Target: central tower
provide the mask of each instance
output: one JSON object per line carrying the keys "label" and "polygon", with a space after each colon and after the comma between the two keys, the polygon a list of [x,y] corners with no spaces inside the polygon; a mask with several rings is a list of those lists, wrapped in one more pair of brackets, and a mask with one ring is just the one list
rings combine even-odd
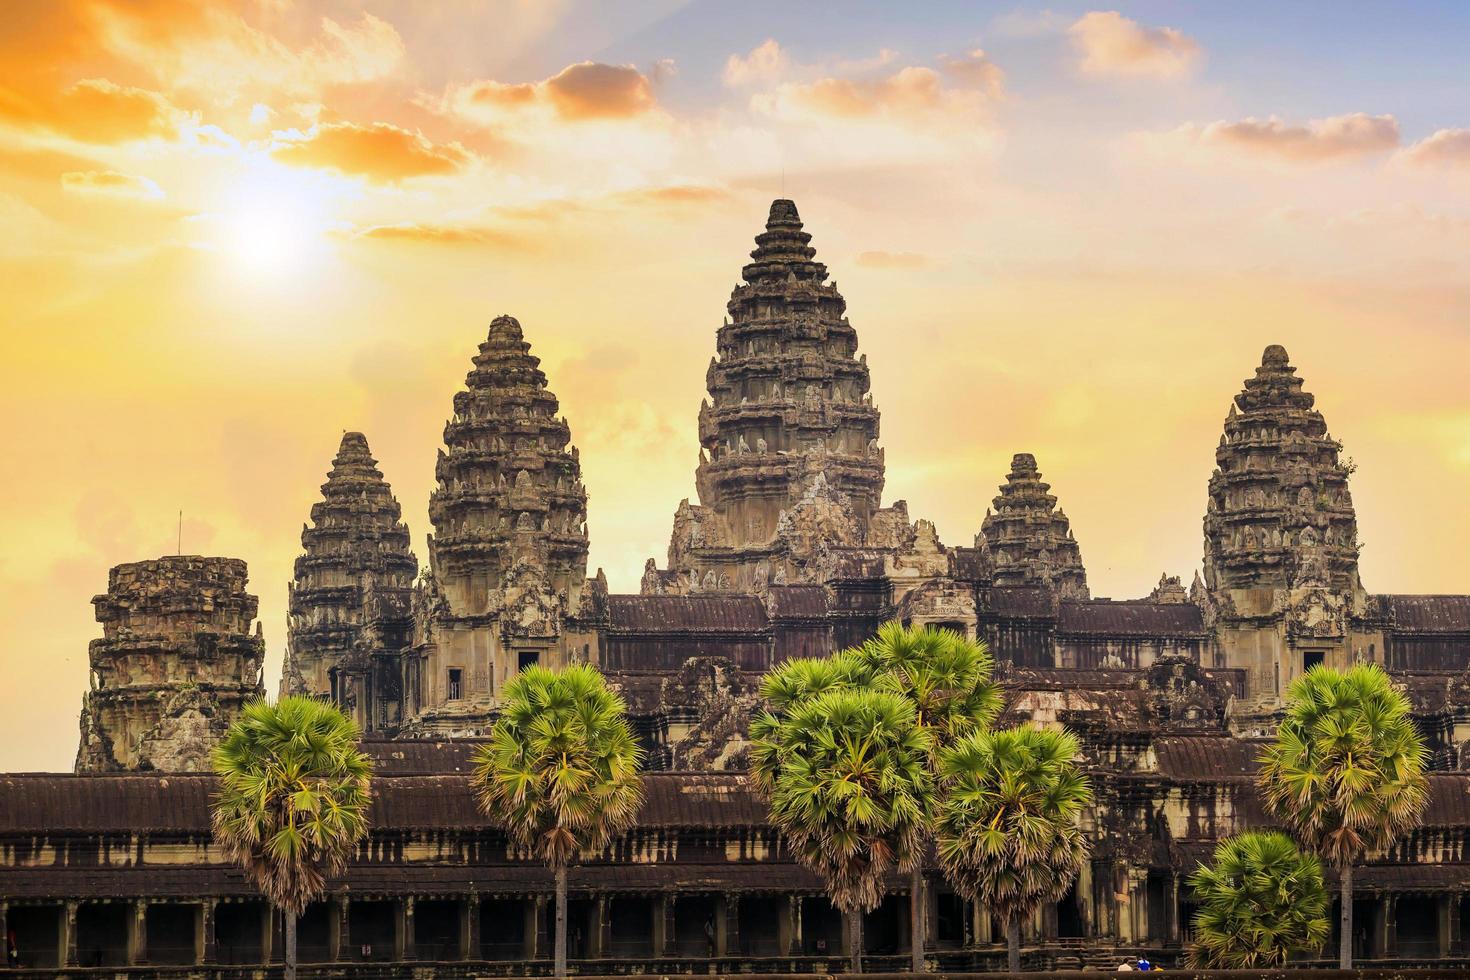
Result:
{"label": "central tower", "polygon": [[699,505],[682,502],[676,514],[665,572],[647,563],[644,592],[759,591],[771,583],[821,581],[844,550],[892,547],[900,527],[908,528],[901,510],[880,511],[885,462],[878,444],[879,414],[872,401],[866,356],[859,356],[857,334],[845,315],[845,301],[819,261],[793,201],[774,200],[766,224],[727,304],[728,317],[717,333],[717,350],[707,372],[708,397],[698,411],[700,455],[695,479]]}

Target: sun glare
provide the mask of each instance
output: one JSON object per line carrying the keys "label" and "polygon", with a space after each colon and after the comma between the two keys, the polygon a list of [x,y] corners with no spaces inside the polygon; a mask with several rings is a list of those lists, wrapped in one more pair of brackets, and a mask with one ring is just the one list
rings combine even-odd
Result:
{"label": "sun glare", "polygon": [[327,251],[329,233],[333,225],[332,209],[342,195],[324,175],[306,175],[265,161],[240,178],[222,194],[221,206],[208,216],[211,225],[210,246],[226,259],[231,272],[256,280],[285,278],[302,272]]}

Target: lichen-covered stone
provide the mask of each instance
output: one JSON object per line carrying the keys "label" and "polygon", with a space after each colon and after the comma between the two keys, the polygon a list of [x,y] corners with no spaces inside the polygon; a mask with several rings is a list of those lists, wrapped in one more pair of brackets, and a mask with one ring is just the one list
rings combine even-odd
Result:
{"label": "lichen-covered stone", "polygon": [[246,702],[263,697],[262,665],[265,649],[258,623],[251,633],[258,606],[258,598],[246,592],[247,567],[240,559],[189,556],[174,556],[113,567],[107,592],[92,599],[104,636],[90,643],[91,688],[84,698],[77,772],[133,770],[208,771],[213,744],[222,736]]}

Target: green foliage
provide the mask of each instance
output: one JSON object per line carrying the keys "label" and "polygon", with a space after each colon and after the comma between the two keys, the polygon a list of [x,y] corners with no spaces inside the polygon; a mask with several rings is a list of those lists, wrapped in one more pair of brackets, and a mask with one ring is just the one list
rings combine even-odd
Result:
{"label": "green foliage", "polygon": [[325,876],[340,873],[355,844],[366,835],[371,763],[357,748],[359,733],[355,724],[332,705],[307,697],[285,697],[273,706],[261,700],[248,705],[215,750],[213,764],[221,785],[212,810],[213,833],[228,858],[238,863],[272,903],[293,916],[300,916],[309,902],[323,891]]}
{"label": "green foliage", "polygon": [[1200,866],[1188,880],[1200,907],[1195,919],[1196,937],[1189,954],[1191,966],[1216,969],[1247,969],[1283,966],[1292,951],[1319,951],[1331,933],[1327,913],[1329,902],[1318,858],[1303,854],[1287,836],[1278,832],[1247,833],[1218,843],[1212,867]]}
{"label": "green foliage", "polygon": [[626,722],[624,701],[606,687],[602,675],[591,666],[577,665],[558,672],[541,667],[526,668],[504,689],[502,713],[487,745],[476,755],[476,780],[481,808],[490,819],[554,870],[563,869],[579,856],[598,852],[629,827],[642,803],[642,783],[637,771],[643,754]]}
{"label": "green foliage", "polygon": [[927,766],[932,746],[929,734],[917,726],[915,709],[909,701],[888,691],[837,687],[793,703],[784,718],[767,715],[757,745],[764,768],[757,771],[757,781],[770,798],[771,817],[799,862],[824,878],[834,904],[848,914],[873,909],[881,900],[884,881],[890,870],[909,872],[922,858],[934,788]]}
{"label": "green foliage", "polygon": [[1024,727],[997,731],[977,731],[965,737],[940,755],[940,779],[948,791],[937,816],[936,838],[939,861],[955,887],[965,898],[982,903],[1004,922],[1030,914],[1040,904],[1062,898],[1089,851],[1089,841],[1078,825],[1082,810],[1092,801],[1090,784],[1075,764],[1080,748],[1072,733]]}
{"label": "green foliage", "polygon": [[875,636],[863,644],[824,658],[802,658],[785,661],[766,675],[760,689],[767,710],[752,721],[752,770],[757,786],[768,793],[781,761],[777,729],[798,703],[832,689],[883,690],[909,700],[915,708],[915,724],[930,731],[932,751],[936,753],[965,734],[986,728],[1002,710],[1001,687],[992,680],[993,661],[984,645],[952,631],[923,627],[906,627],[895,621],[883,625]]}
{"label": "green foliage", "polygon": [[1344,673],[1318,666],[1297,680],[1288,690],[1286,715],[1275,740],[1264,752],[1258,782],[1267,805],[1303,842],[1339,868],[1355,863],[1369,850],[1384,847],[1417,822],[1428,800],[1422,743],[1411,721],[1409,702],[1377,665],[1359,665]]}

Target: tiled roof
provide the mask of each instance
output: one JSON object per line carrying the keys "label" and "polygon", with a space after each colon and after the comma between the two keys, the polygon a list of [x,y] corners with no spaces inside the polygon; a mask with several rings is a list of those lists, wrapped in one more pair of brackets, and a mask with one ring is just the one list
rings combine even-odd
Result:
{"label": "tiled roof", "polygon": [[1266,742],[1262,740],[1250,740],[1218,735],[1164,736],[1153,742],[1160,774],[1172,779],[1189,780],[1210,780],[1222,778],[1252,776],[1258,768],[1257,760]]}
{"label": "tiled roof", "polygon": [[828,610],[827,593],[823,586],[795,585],[793,586],[774,586],[769,589],[771,614],[775,618],[813,618],[826,617]]}
{"label": "tiled roof", "polygon": [[1143,600],[1122,601],[1095,600],[1061,602],[1058,629],[1063,634],[1086,633],[1117,637],[1140,636],[1190,636],[1204,632],[1201,610],[1192,603],[1162,603]]}
{"label": "tiled roof", "polygon": [[1381,598],[1387,602],[1394,631],[1422,633],[1470,633],[1470,595],[1386,595]]}
{"label": "tiled roof", "polygon": [[1036,617],[1051,617],[1055,615],[1049,591],[1041,588],[1015,586],[1017,587],[995,587],[989,590],[989,609],[994,615],[1011,618]]}
{"label": "tiled roof", "polygon": [[646,596],[640,595],[613,595],[608,598],[611,629],[645,633],[693,632],[752,632],[764,630],[769,624],[765,608],[758,597],[742,595]]}

